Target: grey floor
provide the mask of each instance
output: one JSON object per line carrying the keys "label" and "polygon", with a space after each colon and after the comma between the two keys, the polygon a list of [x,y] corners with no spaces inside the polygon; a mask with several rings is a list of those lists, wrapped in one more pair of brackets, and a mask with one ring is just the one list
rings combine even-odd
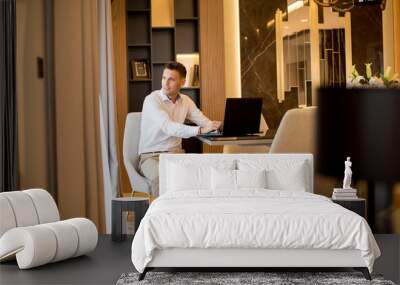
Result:
{"label": "grey floor", "polygon": [[[11,262],[0,264],[0,285],[13,284],[115,284],[121,274],[125,272],[130,272],[135,271],[130,259],[130,248],[132,239],[117,243],[111,241],[111,236],[100,236],[98,245],[95,251],[88,255],[28,270],[19,270],[17,266],[16,262]],[[374,272],[384,275],[385,279],[391,280],[398,284],[400,283],[400,235],[374,235],[382,252],[382,256],[375,262]]]}

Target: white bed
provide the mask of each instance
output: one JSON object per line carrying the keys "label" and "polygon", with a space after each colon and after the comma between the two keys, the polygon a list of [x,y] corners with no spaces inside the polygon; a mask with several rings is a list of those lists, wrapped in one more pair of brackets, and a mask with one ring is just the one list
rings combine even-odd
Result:
{"label": "white bed", "polygon": [[366,278],[370,278],[374,260],[381,254],[367,223],[362,217],[331,202],[328,198],[313,194],[313,167],[312,154],[165,154],[160,157],[160,197],[153,202],[142,221],[134,238],[132,246],[132,262],[143,278],[148,269],[159,267],[292,267],[348,267],[361,268]]}

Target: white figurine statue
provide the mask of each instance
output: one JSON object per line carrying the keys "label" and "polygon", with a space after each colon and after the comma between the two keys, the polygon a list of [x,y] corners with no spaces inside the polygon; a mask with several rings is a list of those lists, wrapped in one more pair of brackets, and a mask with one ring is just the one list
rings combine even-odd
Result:
{"label": "white figurine statue", "polygon": [[350,161],[350,157],[347,157],[347,160],[344,162],[345,166],[344,176],[343,185],[343,189],[352,189],[351,187],[352,169],[351,171],[352,162]]}

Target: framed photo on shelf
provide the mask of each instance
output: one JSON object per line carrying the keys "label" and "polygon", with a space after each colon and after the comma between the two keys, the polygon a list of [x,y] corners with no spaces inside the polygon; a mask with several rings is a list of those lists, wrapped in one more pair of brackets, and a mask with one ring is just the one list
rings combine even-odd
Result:
{"label": "framed photo on shelf", "polygon": [[147,59],[132,59],[131,62],[132,79],[135,80],[151,79],[150,71],[149,60]]}

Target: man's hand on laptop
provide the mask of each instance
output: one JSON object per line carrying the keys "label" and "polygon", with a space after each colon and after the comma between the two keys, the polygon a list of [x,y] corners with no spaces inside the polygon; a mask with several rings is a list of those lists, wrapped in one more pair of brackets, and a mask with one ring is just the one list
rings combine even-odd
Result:
{"label": "man's hand on laptop", "polygon": [[214,131],[218,130],[221,126],[221,122],[219,121],[212,121],[211,124],[204,127],[200,127],[199,130],[199,134],[205,134]]}
{"label": "man's hand on laptop", "polygon": [[222,125],[221,121],[212,121],[212,125],[214,129],[215,128],[214,130],[220,130]]}

